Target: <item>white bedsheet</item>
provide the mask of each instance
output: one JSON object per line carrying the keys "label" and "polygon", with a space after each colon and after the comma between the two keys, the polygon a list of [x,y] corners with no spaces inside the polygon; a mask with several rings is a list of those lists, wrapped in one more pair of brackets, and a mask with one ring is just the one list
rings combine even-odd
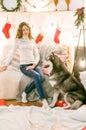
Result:
{"label": "white bedsheet", "polygon": [[10,105],[9,107],[1,106],[0,109],[0,130],[82,130],[82,128],[86,126],[86,122],[78,121],[71,118],[70,115],[75,111],[77,110],[64,110],[63,108],[59,107],[54,108],[50,110],[44,110],[43,108],[34,106],[16,106]]}

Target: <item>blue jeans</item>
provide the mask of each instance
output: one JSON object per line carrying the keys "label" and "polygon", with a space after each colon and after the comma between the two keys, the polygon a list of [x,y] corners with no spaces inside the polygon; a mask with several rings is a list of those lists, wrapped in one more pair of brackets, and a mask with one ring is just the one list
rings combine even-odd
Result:
{"label": "blue jeans", "polygon": [[42,71],[40,66],[36,66],[33,70],[26,70],[26,67],[32,64],[27,64],[29,65],[20,65],[20,69],[23,73],[29,77],[29,76],[34,78],[33,82],[29,85],[26,86],[25,93],[27,94],[31,92],[34,88],[37,88],[37,90],[41,99],[45,98],[44,92],[42,87],[42,83],[45,79]]}

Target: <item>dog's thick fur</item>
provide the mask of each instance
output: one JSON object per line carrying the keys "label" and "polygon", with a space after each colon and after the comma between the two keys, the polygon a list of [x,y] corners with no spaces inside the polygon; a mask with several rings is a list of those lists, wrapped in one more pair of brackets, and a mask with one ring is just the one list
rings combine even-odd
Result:
{"label": "dog's thick fur", "polygon": [[50,105],[52,107],[54,107],[56,103],[56,102],[59,98],[61,94],[63,98],[63,99],[68,105],[71,109],[77,109],[82,105],[85,103],[86,103],[86,91],[84,87],[81,82],[80,82],[68,71],[66,67],[57,55],[53,54],[51,55],[50,55],[49,59],[53,66],[52,73],[50,77],[50,82],[54,81],[54,86],[53,84],[54,90],[54,94],[52,102]]}

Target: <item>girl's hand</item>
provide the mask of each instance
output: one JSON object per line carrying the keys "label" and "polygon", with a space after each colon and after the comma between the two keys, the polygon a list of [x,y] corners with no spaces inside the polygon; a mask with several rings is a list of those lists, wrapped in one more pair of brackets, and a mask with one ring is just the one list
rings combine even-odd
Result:
{"label": "girl's hand", "polygon": [[30,66],[28,66],[27,65],[26,70],[34,69],[36,65],[34,64]]}
{"label": "girl's hand", "polygon": [[6,70],[7,68],[7,66],[1,66],[0,68],[0,72],[2,72]]}

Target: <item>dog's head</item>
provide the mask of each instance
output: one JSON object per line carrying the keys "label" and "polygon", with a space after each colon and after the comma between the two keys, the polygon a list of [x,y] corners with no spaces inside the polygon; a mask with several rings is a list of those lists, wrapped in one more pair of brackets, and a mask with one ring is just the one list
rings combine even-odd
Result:
{"label": "dog's head", "polygon": [[56,67],[56,69],[60,69],[61,65],[62,65],[62,61],[60,59],[56,54],[52,53],[49,57],[49,60],[52,62],[54,70]]}
{"label": "dog's head", "polygon": [[[62,63],[59,57],[54,53],[52,53],[47,59],[46,63],[45,61],[43,65],[45,66],[49,72],[49,75],[51,75],[61,70],[61,65]],[[48,67],[46,67],[46,66],[47,66]]]}
{"label": "dog's head", "polygon": [[[57,54],[53,53],[47,58],[47,60],[44,64],[44,66],[48,66],[47,69],[48,69],[50,74],[48,75],[51,75],[62,70],[65,70],[64,64],[61,60],[59,56]],[[62,69],[63,67],[64,69]]]}

